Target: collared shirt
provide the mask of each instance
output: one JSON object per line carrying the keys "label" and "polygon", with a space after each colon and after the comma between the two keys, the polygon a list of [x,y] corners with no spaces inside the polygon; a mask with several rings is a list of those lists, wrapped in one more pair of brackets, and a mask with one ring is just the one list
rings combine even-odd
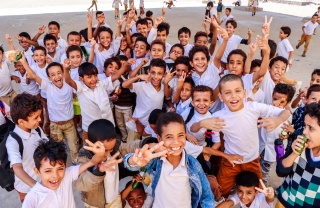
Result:
{"label": "collared shirt", "polygon": [[178,104],[176,106],[176,113],[181,114],[183,112],[189,107],[192,100],[191,96],[190,98],[185,101],[180,100]]}
{"label": "collared shirt", "polygon": [[195,46],[189,43],[187,45],[183,46],[184,48],[184,56],[189,56],[189,54],[190,50]]}
{"label": "collared shirt", "polygon": [[192,208],[191,201],[191,189],[189,179],[189,177],[186,166],[186,156],[184,151],[182,151],[182,156],[179,165],[174,169],[172,165],[164,156],[160,158],[163,162],[159,181],[155,190],[155,197],[153,207],[154,208],[175,207]]}
{"label": "collared shirt", "polygon": [[78,69],[80,68],[72,68],[74,69],[70,69],[70,76],[72,80],[80,81],[79,76]]}
{"label": "collared shirt", "polygon": [[[222,58],[221,59],[222,62],[227,63],[227,58],[229,54],[232,50],[237,49],[239,44],[240,44],[243,38],[237,35],[233,34],[229,39],[225,50]],[[220,35],[218,35],[218,40],[221,44],[224,41],[223,38],[222,39]]]}
{"label": "collared shirt", "polygon": [[269,71],[268,70],[264,77],[261,83],[260,82],[260,87],[265,94],[264,103],[270,105],[272,104],[272,96],[275,85],[274,81],[272,79]]}
{"label": "collared shirt", "polygon": [[231,19],[235,19],[233,15],[230,14],[229,16],[225,15],[222,17],[222,20],[224,24],[229,20]]}
{"label": "collared shirt", "polygon": [[289,38],[286,38],[282,40],[277,44],[277,48],[278,56],[282,56],[288,60],[289,58],[290,52],[294,50],[288,39]]}
{"label": "collared shirt", "polygon": [[53,61],[51,62],[55,62],[59,63],[63,54],[65,53],[65,48],[64,50],[60,49],[58,47],[56,48],[56,52],[53,58],[47,51],[47,57],[51,59]]}
{"label": "collared shirt", "polygon": [[[47,69],[48,64],[47,64],[42,68],[41,69],[37,63],[29,67],[36,73],[36,75],[39,77],[43,80],[45,80],[49,82],[48,76],[46,72],[46,67]],[[47,96],[45,92],[45,91],[42,90],[40,91],[41,97],[46,98],[47,98]],[[39,87],[40,89],[40,86]]]}
{"label": "collared shirt", "polygon": [[5,96],[13,90],[13,89],[11,85],[11,75],[10,71],[8,67],[8,61],[2,61],[2,65],[0,69],[0,79],[1,77],[0,86],[0,97]]}
{"label": "collared shirt", "polygon": [[[106,23],[104,23],[104,24],[99,27],[102,27],[103,26],[107,28],[111,28],[110,25],[109,25]],[[97,23],[92,27],[95,28],[98,26],[98,23]]]}
{"label": "collared shirt", "polygon": [[[25,172],[32,178],[35,180],[40,180],[37,176],[34,171],[35,164],[34,163],[33,154],[37,146],[39,141],[43,138],[43,139],[47,139],[47,138],[41,129],[41,138],[35,129],[32,129],[30,133],[23,130],[16,124],[14,132],[19,135],[22,140],[23,146],[23,155],[22,157],[19,151],[19,145],[17,141],[13,138],[9,136],[6,142],[6,146],[8,154],[8,158],[11,167],[15,164],[21,163]],[[24,193],[28,193],[31,187],[30,187],[19,179],[16,175],[15,180],[14,186],[17,191]]]}
{"label": "collared shirt", "polygon": [[13,76],[14,75],[20,78],[21,82],[19,84],[19,88],[21,93],[25,92],[30,94],[33,95],[37,95],[41,92],[40,91],[38,84],[34,81],[36,80],[30,80],[30,83],[28,84],[26,83],[27,81],[26,73],[22,76],[20,72],[17,70],[13,72]]}
{"label": "collared shirt", "polygon": [[[2,125],[6,123],[6,121],[5,117],[1,111],[0,114],[0,125]],[[5,113],[9,113],[10,111],[10,105],[9,107],[6,103],[2,102],[4,106],[5,110]]]}
{"label": "collared shirt", "polygon": [[[66,51],[66,49],[68,46],[67,42],[63,39],[59,37],[58,41],[57,39],[58,46],[55,48],[58,50]],[[41,39],[37,40],[37,41],[39,45],[44,47],[44,39]]]}
{"label": "collared shirt", "polygon": [[314,29],[318,27],[319,24],[317,22],[313,23],[311,21],[311,20],[307,22],[303,25],[304,27],[304,31],[306,34],[307,35],[313,35],[314,31]]}
{"label": "collared shirt", "polygon": [[273,208],[273,201],[272,203],[268,203],[264,194],[260,193],[257,194],[249,207],[243,204],[240,200],[237,193],[230,198],[234,203],[234,205],[236,205],[240,204],[240,207],[243,208]]}

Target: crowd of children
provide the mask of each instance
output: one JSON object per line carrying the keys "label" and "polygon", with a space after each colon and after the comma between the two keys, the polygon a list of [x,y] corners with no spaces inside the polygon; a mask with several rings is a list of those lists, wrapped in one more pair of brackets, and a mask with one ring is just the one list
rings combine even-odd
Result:
{"label": "crowd of children", "polygon": [[[310,87],[300,91],[294,100],[296,81],[284,77],[292,65],[293,49],[288,39],[291,29],[287,25],[279,28],[279,44],[269,39],[271,21],[266,16],[256,40],[252,40],[252,31],[248,29],[248,39],[236,35],[237,22],[231,14],[231,8],[225,8],[225,16],[221,16],[224,8],[220,0],[217,13],[212,2],[208,3],[208,14],[203,23],[205,31],[198,31],[194,36],[194,43],[190,45],[191,31],[188,27],[182,27],[177,31],[178,43],[171,45],[167,41],[171,26],[165,21],[165,9],[160,17],[152,17],[153,13],[148,10],[144,19],[143,1],[140,2],[140,16],[133,5],[123,15],[119,14],[120,0],[114,0],[116,27],[112,29],[105,21],[104,13],[100,11],[95,12],[97,24],[92,26],[94,13],[89,10],[87,17],[87,28],[79,32],[73,31],[69,32],[66,40],[59,36],[61,26],[55,21],[49,22],[47,34],[40,40],[47,27],[41,26],[33,38],[26,32],[22,32],[16,37],[23,53],[11,52],[17,48],[10,34],[5,35],[13,58],[0,47],[0,126],[5,125],[11,119],[15,126],[13,131],[3,137],[11,167],[15,175],[14,187],[19,195],[22,206],[26,208],[45,207],[76,208],[72,186],[82,192],[82,199],[85,208],[116,208],[125,207],[144,208],[151,207],[160,208],[177,207],[192,208],[231,207],[239,203],[243,207],[320,207],[320,83],[320,69],[315,69],[311,76]],[[275,167],[278,175],[285,178],[280,187],[275,190],[268,186],[270,172]],[[297,47],[306,41],[304,55],[308,47],[309,33],[312,27],[307,24],[303,27],[304,33]],[[17,83],[21,94],[17,95],[11,85],[11,79]],[[248,45],[248,52],[238,49],[239,44]],[[252,59],[259,48],[262,59]],[[15,70],[12,74],[8,68],[13,61]],[[314,14],[311,24],[316,24],[318,16]],[[67,168],[67,159],[69,155],[72,165]]]}

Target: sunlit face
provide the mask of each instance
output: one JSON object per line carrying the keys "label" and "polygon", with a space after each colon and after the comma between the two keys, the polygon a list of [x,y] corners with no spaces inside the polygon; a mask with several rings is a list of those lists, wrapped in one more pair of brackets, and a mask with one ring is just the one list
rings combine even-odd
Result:
{"label": "sunlit face", "polygon": [[24,75],[26,71],[25,69],[20,61],[16,62],[15,61],[14,67],[15,65],[15,68],[19,71],[21,75]]}
{"label": "sunlit face", "polygon": [[221,101],[223,101],[227,107],[228,107],[231,112],[235,112],[240,110],[243,109],[244,105],[243,100],[245,97],[246,93],[243,86],[239,80],[235,80],[233,81],[228,81],[224,83],[221,84],[220,93],[219,98],[220,96]]}
{"label": "sunlit face", "polygon": [[147,20],[148,24],[148,31],[150,31],[152,29],[153,25],[152,21],[151,20]]}
{"label": "sunlit face", "polygon": [[125,37],[124,36],[121,40],[120,46],[120,50],[122,51],[126,50],[128,46],[127,41]]}
{"label": "sunlit face", "polygon": [[314,84],[320,84],[320,76],[316,74],[313,74],[310,81],[310,86]]}
{"label": "sunlit face", "polygon": [[69,46],[73,45],[80,46],[81,44],[81,36],[77,35],[69,35],[67,41]]}
{"label": "sunlit face", "polygon": [[56,41],[52,40],[47,40],[45,44],[45,48],[46,48],[48,53],[54,53],[56,50],[56,46],[57,48],[58,44]]}
{"label": "sunlit face", "polygon": [[308,144],[308,148],[312,149],[313,148],[319,148],[320,146],[320,136],[319,138],[320,132],[320,128],[317,117],[309,117],[311,116],[307,114],[304,119],[305,125],[305,127],[303,133],[308,139],[307,144]]}
{"label": "sunlit face", "polygon": [[74,50],[75,51],[70,51],[69,54],[69,59],[71,63],[71,68],[77,68],[81,65],[83,57],[82,58],[82,53],[80,51]]}
{"label": "sunlit face", "polygon": [[256,192],[255,187],[250,187],[240,186],[241,185],[237,186],[237,193],[240,200],[243,204],[249,207],[251,203],[252,203],[254,199],[257,194],[257,190]]}
{"label": "sunlit face", "polygon": [[320,100],[320,92],[312,91],[307,99],[307,104],[314,103],[318,103]]}
{"label": "sunlit face", "polygon": [[170,54],[173,53],[174,53],[175,57],[177,58],[183,55],[183,51],[180,47],[176,46],[174,48],[173,46],[170,50]]}
{"label": "sunlit face", "polygon": [[153,44],[151,47],[150,55],[152,58],[153,59],[160,58],[158,59],[163,59],[163,57],[164,57],[166,53],[163,47],[163,45],[157,44]]}
{"label": "sunlit face", "polygon": [[79,77],[80,79],[88,88],[93,89],[95,88],[98,81],[98,79],[97,74],[93,74],[95,75],[84,75],[83,77]]}
{"label": "sunlit face", "polygon": [[200,36],[196,39],[198,40],[194,43],[194,45],[207,46],[208,42],[208,38],[204,36]]}
{"label": "sunlit face", "polygon": [[228,23],[226,26],[226,30],[229,36],[233,35],[235,31],[235,29],[231,23]]}
{"label": "sunlit face", "polygon": [[188,44],[189,43],[190,35],[189,33],[183,33],[179,34],[178,38],[180,42],[181,45],[184,46]]}
{"label": "sunlit face", "polygon": [[288,100],[288,95],[279,93],[278,92],[274,92],[272,96],[272,105],[276,107],[283,108],[285,108],[286,107],[288,103],[287,98]]}
{"label": "sunlit face", "polygon": [[158,87],[161,86],[161,82],[164,76],[164,71],[166,70],[160,67],[153,66],[151,67],[150,67],[151,83],[154,87]]}
{"label": "sunlit face", "polygon": [[317,22],[318,18],[317,16],[313,16],[311,20],[311,21],[313,24]]}
{"label": "sunlit face", "polygon": [[137,32],[140,33],[145,37],[149,36],[148,35],[148,26],[143,24],[138,24],[136,27]]}
{"label": "sunlit face", "polygon": [[166,31],[167,30],[162,30],[164,31],[157,31],[157,37],[156,38],[157,40],[161,40],[162,42],[166,43],[167,36]]}
{"label": "sunlit face", "polygon": [[32,114],[28,116],[27,120],[19,119],[18,122],[19,127],[25,131],[30,132],[31,130],[29,129],[36,129],[41,121],[41,117],[42,109],[41,111],[40,109],[35,112],[31,113]]}
{"label": "sunlit face", "polygon": [[59,32],[60,34],[60,30],[56,25],[52,24],[48,26],[48,33],[54,35],[57,39],[58,37]]}
{"label": "sunlit face", "polygon": [[205,53],[201,51],[195,53],[191,62],[190,63],[190,64],[194,69],[197,74],[201,76],[206,70],[208,66],[208,61],[207,57]]}
{"label": "sunlit face", "polygon": [[63,73],[62,69],[58,66],[51,66],[48,70],[48,77],[51,82],[57,87],[60,88],[62,88],[63,84]]}
{"label": "sunlit face", "polygon": [[275,83],[279,83],[280,81],[282,76],[285,76],[286,70],[287,65],[283,62],[279,60],[277,61],[275,61],[271,67],[269,71],[270,71],[270,75],[272,79]]}
{"label": "sunlit face", "polygon": [[30,44],[24,41],[21,41],[20,39],[19,43],[22,48],[26,51],[29,49],[30,45]]}
{"label": "sunlit face", "polygon": [[105,75],[108,77],[113,76],[116,72],[117,71],[119,70],[119,67],[116,62],[112,62],[112,63],[108,65],[108,66],[104,68]]}
{"label": "sunlit face", "polygon": [[280,29],[279,36],[279,37],[281,40],[286,38],[288,35],[283,32],[284,31]]}
{"label": "sunlit face", "polygon": [[230,74],[234,74],[240,76],[242,76],[244,68],[244,60],[242,55],[238,54],[234,54],[230,56],[229,61],[227,64],[228,69]]}
{"label": "sunlit face", "polygon": [[127,198],[128,204],[129,202],[130,207],[135,208],[142,208],[143,205],[146,198],[146,194],[140,189],[136,189],[132,190],[128,195]]}
{"label": "sunlit face", "polygon": [[176,74],[178,77],[182,75],[183,71],[185,74],[188,74],[189,70],[188,66],[184,64],[178,64],[175,66]]}
{"label": "sunlit face", "polygon": [[183,102],[187,100],[191,97],[192,91],[192,87],[190,83],[186,83],[186,81],[183,85],[182,89],[180,93],[180,97],[182,102]]}
{"label": "sunlit face", "polygon": [[226,16],[229,16],[230,14],[230,12],[227,8],[225,11]]}
{"label": "sunlit face", "polygon": [[104,13],[100,13],[102,14],[98,14],[96,15],[96,19],[99,23],[100,22],[104,23],[105,17]]}
{"label": "sunlit face", "polygon": [[112,36],[111,35],[108,31],[104,31],[100,32],[99,36],[100,44],[101,46],[107,49],[109,48],[111,43],[113,40]]}
{"label": "sunlit face", "polygon": [[33,56],[33,58],[39,66],[45,65],[46,63],[46,56],[44,51],[42,50],[35,50]]}
{"label": "sunlit face", "polygon": [[64,177],[66,169],[66,164],[62,161],[56,161],[56,163],[54,165],[49,162],[51,161],[47,158],[45,158],[41,161],[41,165],[39,170],[35,168],[35,171],[37,175],[41,178],[41,184],[45,187],[52,190],[57,190],[59,187]]}
{"label": "sunlit face", "polygon": [[145,57],[145,56],[147,52],[147,46],[145,42],[141,41],[136,41],[134,48],[135,57],[137,58],[141,58]]}
{"label": "sunlit face", "polygon": [[195,110],[200,114],[205,114],[209,111],[208,110],[213,103],[213,101],[211,99],[211,93],[207,91],[203,92],[201,92],[195,91],[197,92],[193,92],[193,97],[191,103],[194,107]]}

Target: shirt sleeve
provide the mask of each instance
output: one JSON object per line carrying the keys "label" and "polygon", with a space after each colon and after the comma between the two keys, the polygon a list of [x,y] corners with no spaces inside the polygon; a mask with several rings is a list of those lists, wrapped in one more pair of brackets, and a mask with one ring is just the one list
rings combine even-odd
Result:
{"label": "shirt sleeve", "polygon": [[23,208],[36,208],[37,206],[35,199],[35,196],[31,193],[35,193],[34,192],[30,191],[26,196],[23,202],[22,207]]}
{"label": "shirt sleeve", "polygon": [[80,165],[75,165],[77,166],[72,166],[68,167],[65,175],[69,181],[74,181],[78,179],[79,175],[79,171]]}
{"label": "shirt sleeve", "polygon": [[6,145],[8,155],[8,159],[10,162],[10,168],[14,164],[22,163],[22,157],[19,151],[19,145],[17,141],[15,140],[10,136],[9,136],[7,140]]}
{"label": "shirt sleeve", "polygon": [[83,89],[83,87],[80,81],[74,80],[75,83],[77,87],[77,89],[76,93],[82,93]]}
{"label": "shirt sleeve", "polygon": [[44,40],[42,39],[39,40],[39,38],[37,41],[39,45],[40,46],[44,46]]}
{"label": "shirt sleeve", "polygon": [[114,87],[113,86],[111,77],[108,77],[105,79],[98,82],[102,84],[104,89],[109,92],[114,90]]}
{"label": "shirt sleeve", "polygon": [[151,45],[152,41],[156,39],[157,31],[158,30],[152,27],[149,33],[147,38],[147,42]]}
{"label": "shirt sleeve", "polygon": [[139,82],[135,82],[137,83],[133,83],[133,86],[131,90],[130,88],[130,91],[136,93],[137,94],[141,92],[143,88],[143,84],[145,83]]}
{"label": "shirt sleeve", "polygon": [[276,117],[280,115],[283,110],[283,109],[269,105],[261,103],[258,103],[254,102],[252,108],[253,106],[253,110],[254,108],[258,108],[259,113],[260,117]]}
{"label": "shirt sleeve", "polygon": [[47,81],[43,79],[42,78],[40,89],[46,92],[48,91],[49,86]]}
{"label": "shirt sleeve", "polygon": [[236,205],[240,203],[240,200],[237,194],[237,193],[233,195],[230,199],[230,200],[234,202],[234,205]]}
{"label": "shirt sleeve", "polygon": [[284,43],[286,51],[289,52],[294,51],[294,50],[288,39],[285,39]]}
{"label": "shirt sleeve", "polygon": [[121,40],[123,38],[122,34],[114,40],[113,43],[114,56],[117,54],[120,48]]}

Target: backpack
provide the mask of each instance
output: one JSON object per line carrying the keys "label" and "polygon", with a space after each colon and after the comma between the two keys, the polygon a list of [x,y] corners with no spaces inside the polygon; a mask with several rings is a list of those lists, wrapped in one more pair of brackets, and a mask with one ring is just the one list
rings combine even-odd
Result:
{"label": "backpack", "polygon": [[[14,173],[13,168],[10,168],[10,162],[8,159],[7,149],[6,146],[6,142],[9,135],[16,140],[19,145],[19,151],[22,157],[23,153],[23,145],[22,140],[19,135],[12,131],[14,130],[15,124],[7,118],[6,119],[6,123],[0,126],[0,130],[3,135],[0,135],[1,136],[0,145],[0,186],[5,189],[9,192],[13,190],[14,188]],[[4,113],[5,111],[4,106],[1,100],[0,101],[0,109],[2,114],[5,115]],[[39,127],[36,130],[40,137],[41,137],[41,131]]]}

